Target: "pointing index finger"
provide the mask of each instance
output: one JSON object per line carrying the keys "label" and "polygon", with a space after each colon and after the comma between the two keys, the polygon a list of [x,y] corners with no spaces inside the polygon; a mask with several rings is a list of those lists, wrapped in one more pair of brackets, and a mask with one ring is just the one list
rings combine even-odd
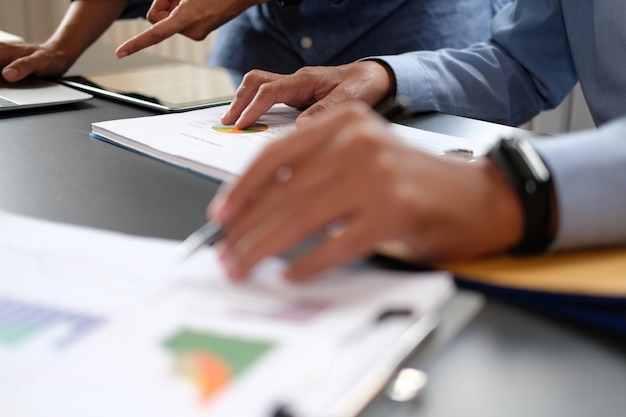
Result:
{"label": "pointing index finger", "polygon": [[130,55],[150,46],[157,44],[179,32],[186,28],[186,24],[178,19],[173,15],[172,15],[156,23],[151,27],[128,40],[118,47],[115,53],[118,58],[122,58],[126,56]]}

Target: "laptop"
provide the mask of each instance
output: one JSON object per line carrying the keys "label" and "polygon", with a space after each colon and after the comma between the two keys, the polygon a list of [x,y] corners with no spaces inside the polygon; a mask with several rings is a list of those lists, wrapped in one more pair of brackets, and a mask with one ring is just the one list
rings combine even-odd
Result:
{"label": "laptop", "polygon": [[2,31],[0,31],[0,42],[11,43],[17,43],[22,42],[25,40],[24,39],[16,35]]}
{"label": "laptop", "polygon": [[10,83],[0,78],[0,112],[22,109],[57,105],[80,102],[92,99],[92,95],[54,82],[48,81],[33,77],[14,83]]}
{"label": "laptop", "polygon": [[[29,108],[64,104],[84,101],[93,97],[90,94],[76,90],[60,84],[32,77],[16,83],[10,83],[6,81],[0,75],[0,112]],[[23,42],[23,38],[6,32],[0,31],[0,42],[11,43],[18,43]]]}

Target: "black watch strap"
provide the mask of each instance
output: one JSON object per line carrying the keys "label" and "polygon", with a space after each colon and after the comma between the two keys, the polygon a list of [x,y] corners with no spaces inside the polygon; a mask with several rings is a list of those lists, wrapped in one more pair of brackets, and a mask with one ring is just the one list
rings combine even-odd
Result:
{"label": "black watch strap", "polygon": [[299,4],[303,0],[273,0],[280,6],[290,6]]}
{"label": "black watch strap", "polygon": [[490,151],[489,155],[504,172],[506,176],[515,189],[522,203],[524,212],[524,230],[522,239],[517,245],[510,249],[510,253],[520,255],[526,255],[544,252],[551,242],[552,190],[552,182],[550,172],[538,154],[528,140],[517,138],[501,139]]}

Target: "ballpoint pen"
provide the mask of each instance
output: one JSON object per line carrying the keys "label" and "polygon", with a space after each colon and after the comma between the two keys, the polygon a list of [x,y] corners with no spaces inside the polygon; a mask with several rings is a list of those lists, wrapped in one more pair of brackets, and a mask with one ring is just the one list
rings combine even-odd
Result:
{"label": "ballpoint pen", "polygon": [[225,227],[219,222],[211,220],[205,224],[189,236],[176,248],[175,259],[182,261],[186,259],[198,250],[203,244],[212,245],[225,235]]}

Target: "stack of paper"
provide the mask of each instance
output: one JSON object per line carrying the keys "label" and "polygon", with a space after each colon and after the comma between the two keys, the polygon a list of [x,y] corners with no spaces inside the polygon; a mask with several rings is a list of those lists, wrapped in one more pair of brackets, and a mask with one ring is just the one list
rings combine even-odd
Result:
{"label": "stack of paper", "polygon": [[13,417],[154,416],[267,416],[284,403],[300,411],[300,415],[323,416],[350,394],[350,406],[361,404],[373,396],[370,371],[385,367],[377,389],[411,349],[433,328],[432,317],[452,295],[455,286],[447,273],[405,273],[353,267],[331,272],[307,284],[288,284],[279,277],[284,266],[281,260],[271,259],[259,266],[246,284],[229,283],[212,248],[204,248],[182,263],[175,263],[176,241],[138,237],[30,219],[0,212],[0,263],[3,269],[0,280],[0,415]]}
{"label": "stack of paper", "polygon": [[[243,130],[221,125],[219,119],[228,107],[220,106],[182,113],[98,122],[92,124],[92,136],[202,174],[219,180],[230,181],[241,175],[263,148],[273,141],[296,129],[295,121],[300,112],[284,105],[276,105],[252,126]],[[430,132],[397,124],[392,124],[392,134],[411,146],[436,154],[443,154],[462,151],[474,156],[479,156],[485,154],[496,138],[462,138]]]}

